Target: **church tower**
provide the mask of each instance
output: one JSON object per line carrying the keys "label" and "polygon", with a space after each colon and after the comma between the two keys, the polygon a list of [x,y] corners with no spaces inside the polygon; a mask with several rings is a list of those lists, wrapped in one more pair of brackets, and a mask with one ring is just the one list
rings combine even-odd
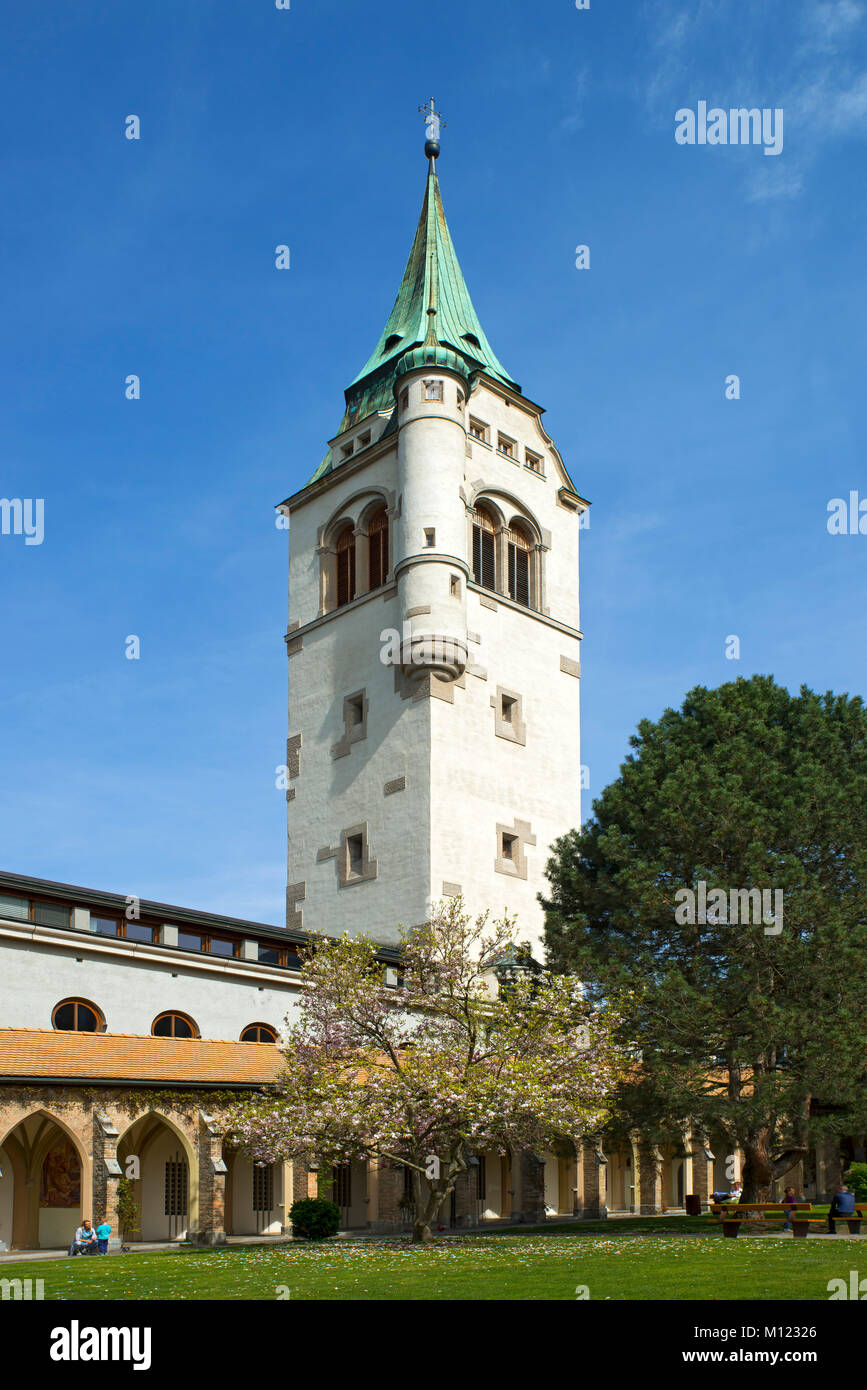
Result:
{"label": "church tower", "polygon": [[576,491],[535,405],[497,359],[477,317],[452,244],[438,184],[439,120],[432,101],[426,114],[428,175],[422,211],[398,295],[374,353],[346,390],[344,417],[323,461],[305,487],[281,505],[290,527],[287,925],[331,933],[362,933],[393,944],[400,928],[425,921],[432,901],[462,893],[469,911],[516,912],[521,939],[539,941],[544,918],[537,900],[552,840],[580,823],[578,542],[581,516],[588,505]]}

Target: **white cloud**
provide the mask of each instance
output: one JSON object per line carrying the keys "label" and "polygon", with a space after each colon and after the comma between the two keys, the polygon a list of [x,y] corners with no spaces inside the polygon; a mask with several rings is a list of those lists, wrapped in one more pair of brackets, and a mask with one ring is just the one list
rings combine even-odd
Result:
{"label": "white cloud", "polygon": [[664,0],[646,4],[642,15],[649,28],[650,69],[643,96],[652,117],[674,130],[674,111],[701,98],[723,107],[748,105],[784,109],[785,146],[782,158],[748,165],[743,174],[745,198],[755,203],[796,199],[806,190],[810,171],[832,139],[867,136],[867,0],[766,0],[746,17],[739,0]]}

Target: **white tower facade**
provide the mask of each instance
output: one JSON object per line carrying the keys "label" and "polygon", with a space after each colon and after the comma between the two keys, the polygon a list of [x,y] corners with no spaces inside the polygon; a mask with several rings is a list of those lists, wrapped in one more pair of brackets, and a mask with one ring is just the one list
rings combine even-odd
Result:
{"label": "white tower facade", "polygon": [[311,483],[281,505],[290,520],[287,925],[338,935],[348,931],[393,944],[401,929],[425,921],[434,900],[462,895],[469,911],[516,912],[520,937],[533,943],[540,939],[544,917],[537,899],[552,841],[580,823],[578,548],[581,517],[588,505],[577,492],[541,419],[542,410],[524,395],[493,353],[470,300],[445,221],[434,160],[439,146],[428,141],[430,164],[424,206],[398,297],[374,354],[347,390],[344,419]]}

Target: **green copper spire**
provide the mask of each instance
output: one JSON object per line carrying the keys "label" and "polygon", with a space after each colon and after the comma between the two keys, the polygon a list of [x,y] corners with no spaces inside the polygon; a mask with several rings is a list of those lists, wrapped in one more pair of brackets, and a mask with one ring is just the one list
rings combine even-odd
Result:
{"label": "green copper spire", "polygon": [[[430,109],[424,108],[428,137],[425,148],[430,163],[422,212],[397,297],[375,350],[346,391],[346,408],[339,434],[377,410],[389,409],[393,404],[394,382],[399,368],[410,370],[417,355],[419,365],[429,362],[452,367],[464,374],[481,371],[519,392],[521,387],[510,377],[494,353],[477,316],[456,255],[444,213],[435,163],[439,153],[440,120],[430,103]],[[334,465],[330,450],[311,482],[331,471]]]}
{"label": "green copper spire", "polygon": [[407,350],[424,342],[427,335],[427,313],[433,289],[439,343],[461,354],[472,370],[483,370],[516,390],[516,385],[493,352],[476,313],[457,258],[446,221],[436,172],[433,166],[428,176],[424,202],[414,241],[396,300],[376,348],[349,388],[349,392],[391,360],[396,360]]}

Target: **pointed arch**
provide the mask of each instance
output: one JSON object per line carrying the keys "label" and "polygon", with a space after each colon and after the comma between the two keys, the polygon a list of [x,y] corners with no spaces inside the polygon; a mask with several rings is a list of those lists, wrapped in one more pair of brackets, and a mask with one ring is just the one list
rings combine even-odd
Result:
{"label": "pointed arch", "polygon": [[[69,1141],[78,1160],[80,1176],[80,1220],[93,1217],[93,1170],[92,1155],[78,1134],[63,1118],[46,1107],[35,1105],[14,1119],[0,1138],[0,1145],[13,1162],[13,1247],[21,1249],[40,1249],[40,1196],[43,1164],[46,1156],[57,1142],[58,1134]],[[39,1120],[34,1134],[28,1134],[28,1125],[31,1120]]]}
{"label": "pointed arch", "polygon": [[[197,1151],[188,1135],[170,1116],[161,1111],[152,1108],[136,1116],[119,1135],[117,1143],[118,1160],[123,1170],[127,1158],[136,1153],[141,1161],[141,1176],[133,1182],[133,1193],[144,1222],[143,1201],[145,1166],[148,1151],[159,1137],[163,1128],[176,1138],[186,1160],[188,1177],[188,1198],[187,1231],[197,1231],[199,1219],[199,1165]],[[140,1133],[134,1137],[131,1132],[141,1125]]]}

